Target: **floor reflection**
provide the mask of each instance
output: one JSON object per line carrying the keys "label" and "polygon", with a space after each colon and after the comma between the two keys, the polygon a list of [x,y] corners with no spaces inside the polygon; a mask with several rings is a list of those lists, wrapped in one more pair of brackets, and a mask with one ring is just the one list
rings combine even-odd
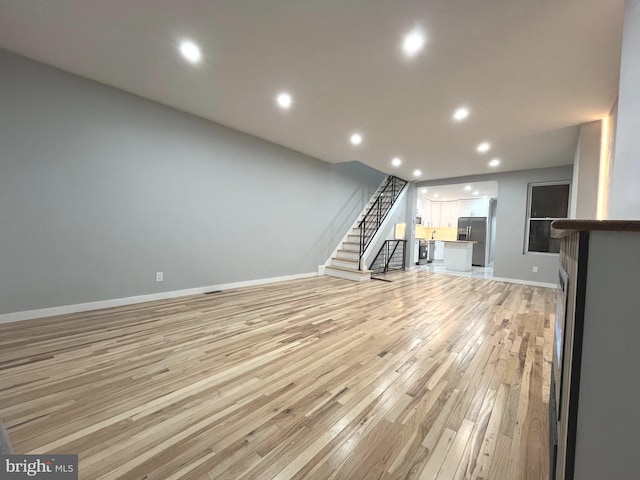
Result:
{"label": "floor reflection", "polygon": [[417,270],[442,274],[461,276],[474,278],[493,279],[493,265],[484,267],[473,266],[472,271],[466,272],[447,270],[443,262],[436,261],[431,263],[416,266]]}

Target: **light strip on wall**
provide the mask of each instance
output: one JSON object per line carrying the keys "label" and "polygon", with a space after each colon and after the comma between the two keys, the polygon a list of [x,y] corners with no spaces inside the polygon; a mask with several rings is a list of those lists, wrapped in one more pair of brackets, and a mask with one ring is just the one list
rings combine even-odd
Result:
{"label": "light strip on wall", "polygon": [[605,117],[602,121],[601,136],[598,187],[596,219],[601,220],[605,219],[606,199],[606,195],[608,187],[608,174],[609,166],[610,144],[610,125],[611,121],[610,117]]}

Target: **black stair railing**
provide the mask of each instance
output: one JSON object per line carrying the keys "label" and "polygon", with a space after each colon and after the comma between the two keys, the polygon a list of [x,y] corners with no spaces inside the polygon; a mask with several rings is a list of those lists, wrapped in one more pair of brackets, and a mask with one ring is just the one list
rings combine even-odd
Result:
{"label": "black stair railing", "polygon": [[360,238],[359,245],[359,264],[358,268],[362,270],[362,258],[367,248],[399,195],[407,183],[406,181],[394,176],[390,176],[385,185],[376,198],[374,202],[358,225]]}
{"label": "black stair railing", "polygon": [[385,274],[391,271],[405,270],[405,260],[406,240],[386,240],[374,259],[370,267],[372,275],[381,274]]}

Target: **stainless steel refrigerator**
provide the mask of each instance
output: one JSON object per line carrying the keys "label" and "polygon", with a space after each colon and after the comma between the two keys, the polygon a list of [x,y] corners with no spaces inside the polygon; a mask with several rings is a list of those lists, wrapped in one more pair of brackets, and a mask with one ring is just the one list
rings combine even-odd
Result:
{"label": "stainless steel refrigerator", "polygon": [[485,255],[486,251],[487,229],[487,217],[460,217],[458,220],[458,240],[478,242],[473,244],[472,265],[479,266],[485,266],[486,262]]}

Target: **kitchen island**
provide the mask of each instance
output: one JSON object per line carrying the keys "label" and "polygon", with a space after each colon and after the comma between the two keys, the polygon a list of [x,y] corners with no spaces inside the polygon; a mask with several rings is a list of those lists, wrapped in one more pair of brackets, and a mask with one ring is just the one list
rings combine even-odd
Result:
{"label": "kitchen island", "polygon": [[473,244],[477,242],[470,241],[448,240],[445,241],[444,254],[444,264],[446,269],[454,271],[472,271]]}

